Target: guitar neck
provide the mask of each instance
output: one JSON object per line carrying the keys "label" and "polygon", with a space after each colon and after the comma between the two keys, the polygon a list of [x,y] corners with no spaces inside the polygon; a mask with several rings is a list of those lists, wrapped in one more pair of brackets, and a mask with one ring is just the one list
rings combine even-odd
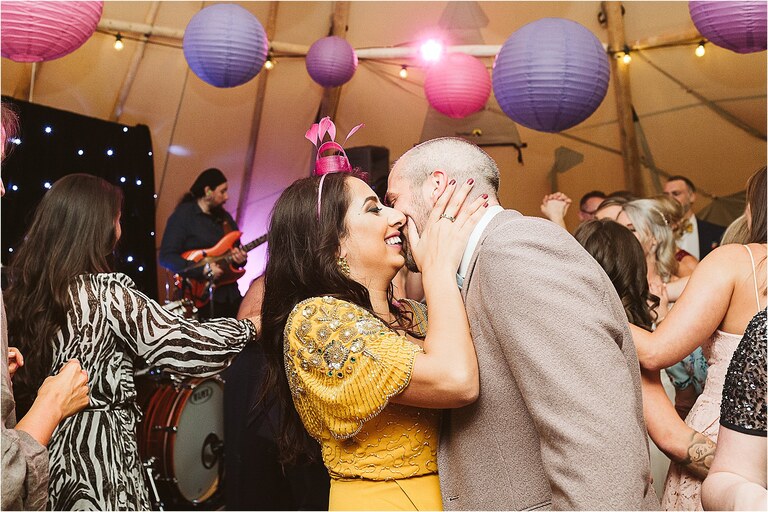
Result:
{"label": "guitar neck", "polygon": [[[247,252],[266,242],[268,235],[264,235],[246,244],[239,247],[244,251]],[[226,252],[227,253],[217,257],[212,257],[209,261],[217,262],[222,261],[229,263],[231,263],[231,250]]]}
{"label": "guitar neck", "polygon": [[261,245],[266,242],[268,235],[267,236],[266,234],[262,236],[241,247],[245,252],[248,252],[258,246]]}

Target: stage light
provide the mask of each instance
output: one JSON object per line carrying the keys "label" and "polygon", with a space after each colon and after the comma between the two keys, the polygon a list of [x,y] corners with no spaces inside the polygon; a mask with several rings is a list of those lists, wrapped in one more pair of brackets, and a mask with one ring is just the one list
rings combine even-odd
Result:
{"label": "stage light", "polygon": [[44,182],[43,186],[45,187],[43,188],[50,189],[52,185],[51,184],[50,182]]}
{"label": "stage light", "polygon": [[125,133],[129,132],[128,131],[128,127],[123,127],[123,130],[121,130]]}
{"label": "stage light", "polygon": [[18,186],[16,185],[12,185],[11,188],[12,191],[18,191]]}
{"label": "stage light", "polygon": [[83,156],[84,152],[81,148],[80,151],[79,149],[77,153],[79,156]]}
{"label": "stage light", "polygon": [[434,39],[430,39],[421,45],[420,50],[421,55],[423,60],[433,63],[439,61],[442,55],[443,51],[443,47],[442,43]]}
{"label": "stage light", "polygon": [[401,68],[400,72],[399,70],[399,75],[401,79],[406,79],[408,76],[408,71],[407,66],[403,65]]}
{"label": "stage light", "polygon": [[139,266],[137,270],[140,272],[143,272],[144,271],[144,267],[143,266]]}
{"label": "stage light", "polygon": [[12,143],[16,145],[20,145],[22,141],[18,138],[14,138],[12,141]]}
{"label": "stage light", "polygon": [[108,149],[106,152],[107,155],[109,156],[113,156],[114,152],[112,149]]}
{"label": "stage light", "polygon": [[152,156],[153,154],[152,150],[151,152],[150,150],[148,153],[148,156]]}
{"label": "stage light", "polygon": [[47,134],[53,133],[52,132],[52,128],[51,126],[47,126],[44,128],[44,132]]}
{"label": "stage light", "polygon": [[121,177],[120,180],[121,183],[125,183],[126,181],[126,177]]}
{"label": "stage light", "polygon": [[136,183],[137,186],[141,186],[142,184],[142,180],[138,179],[137,179],[135,183]]}

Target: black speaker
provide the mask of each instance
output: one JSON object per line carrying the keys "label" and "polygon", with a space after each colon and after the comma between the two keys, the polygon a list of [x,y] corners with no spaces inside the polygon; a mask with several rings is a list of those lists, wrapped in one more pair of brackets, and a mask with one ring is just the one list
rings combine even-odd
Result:
{"label": "black speaker", "polygon": [[350,148],[345,150],[351,164],[353,168],[358,168],[369,175],[369,184],[382,201],[387,191],[387,183],[389,171],[389,151],[386,147],[372,146],[360,146]]}

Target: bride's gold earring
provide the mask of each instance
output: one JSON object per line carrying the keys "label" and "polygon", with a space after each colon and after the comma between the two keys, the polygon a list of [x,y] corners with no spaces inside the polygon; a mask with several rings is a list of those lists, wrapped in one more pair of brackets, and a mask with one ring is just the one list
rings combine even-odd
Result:
{"label": "bride's gold earring", "polygon": [[350,269],[349,264],[346,258],[342,256],[337,259],[337,265],[342,274],[343,274],[347,277],[351,276],[350,275]]}

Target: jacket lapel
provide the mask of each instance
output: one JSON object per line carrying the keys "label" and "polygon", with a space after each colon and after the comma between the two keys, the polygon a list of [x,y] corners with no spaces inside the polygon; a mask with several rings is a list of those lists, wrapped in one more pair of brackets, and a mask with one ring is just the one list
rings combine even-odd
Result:
{"label": "jacket lapel", "polygon": [[480,238],[471,257],[463,283],[461,290],[462,299],[466,300],[466,298],[474,268],[476,264],[480,249],[485,240],[506,217],[507,217],[508,213],[515,213],[521,215],[518,213],[510,210],[506,210],[496,215],[486,227],[482,233]]}

